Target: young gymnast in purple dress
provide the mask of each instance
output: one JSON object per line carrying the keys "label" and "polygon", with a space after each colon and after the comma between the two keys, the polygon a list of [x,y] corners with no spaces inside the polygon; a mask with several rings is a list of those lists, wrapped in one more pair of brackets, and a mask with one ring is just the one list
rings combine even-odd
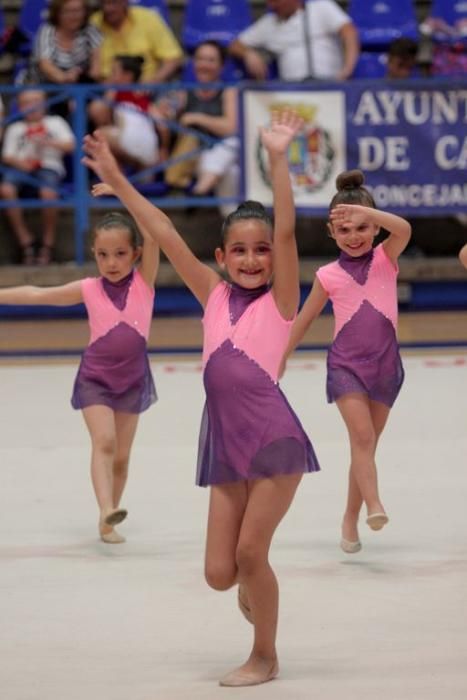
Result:
{"label": "young gymnast in purple dress", "polygon": [[[126,541],[113,527],[127,516],[127,511],[119,506],[127,478],[130,453],[140,413],[148,408],[157,398],[147,355],[147,343],[153,311],[154,287],[159,261],[158,243],[141,228],[144,246],[140,245],[138,232],[132,221],[119,213],[110,213],[103,217],[94,230],[93,249],[100,277],[84,279],[55,287],[24,286],[0,290],[0,303],[63,306],[85,302],[90,328],[90,341],[83,354],[73,389],[72,406],[82,412],[92,442],[91,477],[100,512],[99,529],[101,539],[107,543],[116,544]],[[140,265],[134,267],[140,257]]]}
{"label": "young gymnast in purple dress", "polygon": [[[329,402],[336,402],[349,433],[351,460],[347,505],[343,518],[341,546],[346,553],[356,553],[362,548],[358,532],[358,517],[364,501],[367,509],[367,523],[372,530],[379,530],[389,521],[378,492],[375,453],[378,441],[403,381],[404,374],[396,336],[397,324],[397,259],[409,242],[411,231],[409,223],[400,217],[376,209],[372,195],[364,186],[363,173],[354,170],[340,174],[336,182],[337,192],[330,204],[329,232],[340,251],[339,259],[318,269],[313,287],[293,327],[286,356],[298,345],[308,327],[320,313],[330,298],[335,318],[334,339],[327,357],[327,396]],[[382,243],[373,248],[374,240],[382,227],[391,235]]]}
{"label": "young gymnast in purple dress", "polygon": [[228,274],[228,283],[215,271],[195,257],[163,212],[155,208],[137,192],[117,169],[104,138],[98,133],[85,139],[86,163],[109,184],[139,224],[152,233],[167,256],[204,308],[204,345],[203,358],[206,401],[200,434],[197,484],[211,487],[207,534],[205,572],[208,583],[217,590],[226,590],[239,583],[238,598],[241,610],[254,626],[253,648],[247,662],[221,679],[221,685],[232,686],[256,685],[273,679],[278,673],[276,638],[278,611],[278,584],[268,559],[273,534],[290,506],[303,473],[319,469],[313,449],[298,420],[278,386],[278,370],[299,302],[298,261],[294,230],[294,207],[288,169],[287,149],[301,125],[295,114],[284,114],[261,132],[262,143],[269,155],[274,196],[275,222],[273,227],[263,207],[255,202],[246,202],[228,216],[223,226],[222,243],[215,253],[219,267]]}

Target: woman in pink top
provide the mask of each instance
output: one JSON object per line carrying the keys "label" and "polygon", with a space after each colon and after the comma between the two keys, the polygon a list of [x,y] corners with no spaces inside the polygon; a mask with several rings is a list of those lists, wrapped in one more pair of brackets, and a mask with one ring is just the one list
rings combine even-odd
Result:
{"label": "woman in pink top", "polygon": [[[0,304],[15,304],[66,306],[84,302],[88,314],[90,327],[90,341],[83,354],[74,386],[72,401],[73,407],[81,410],[92,441],[91,476],[100,512],[99,529],[101,539],[108,544],[121,543],[126,541],[113,527],[128,515],[119,505],[127,478],[130,452],[140,413],[148,408],[157,398],[147,355],[147,342],[153,310],[154,287],[159,261],[159,248],[151,236],[141,229],[144,245],[140,245],[138,233],[132,221],[119,213],[110,213],[103,217],[94,230],[93,249],[100,277],[88,278],[57,287],[43,287],[25,286],[0,290]],[[139,266],[134,266],[141,259]]]}
{"label": "woman in pink top", "polygon": [[[335,320],[334,339],[328,354],[327,394],[329,403],[335,401],[346,425],[350,440],[351,460],[347,506],[343,519],[341,546],[345,553],[357,553],[361,548],[358,532],[358,517],[364,501],[367,509],[367,523],[372,530],[379,530],[389,521],[378,493],[375,454],[377,443],[402,384],[404,375],[397,342],[397,259],[409,242],[411,231],[409,223],[398,216],[377,210],[372,195],[363,185],[364,178],[360,170],[341,173],[336,182],[338,191],[331,202],[329,231],[340,251],[339,260],[319,268],[312,290],[294,324],[286,356],[298,345],[308,327],[331,299]],[[391,234],[384,242],[373,248],[373,242],[381,227]]]}
{"label": "woman in pink top", "polygon": [[149,230],[204,308],[204,378],[206,401],[200,436],[197,484],[211,486],[206,550],[205,571],[207,582],[216,590],[225,590],[239,583],[239,606],[254,627],[253,647],[248,660],[221,680],[221,685],[234,686],[256,685],[273,679],[279,673],[275,642],[278,611],[278,585],[267,557],[274,531],[290,506],[303,473],[319,469],[311,444],[277,383],[279,367],[299,302],[298,261],[294,230],[294,205],[288,170],[287,150],[302,123],[296,115],[286,113],[261,133],[262,142],[269,155],[276,213],[273,233],[271,222],[263,207],[255,202],[245,202],[225,220],[222,233],[222,245],[216,249],[216,261],[231,281],[225,282],[218,272],[196,259],[166,216],[143,198],[119,171],[103,137],[99,134],[85,138],[86,164],[109,184],[140,225]]}

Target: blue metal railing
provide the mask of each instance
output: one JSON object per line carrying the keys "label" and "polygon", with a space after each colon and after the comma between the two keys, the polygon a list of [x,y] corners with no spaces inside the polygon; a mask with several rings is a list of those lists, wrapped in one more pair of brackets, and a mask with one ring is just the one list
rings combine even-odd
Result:
{"label": "blue metal railing", "polygon": [[[70,117],[71,127],[76,139],[76,147],[71,157],[71,164],[69,176],[59,187],[57,200],[44,200],[37,198],[23,198],[15,200],[0,200],[0,209],[17,206],[23,209],[54,207],[67,208],[74,211],[74,234],[75,260],[77,264],[83,264],[85,260],[85,238],[90,226],[90,211],[94,209],[121,206],[115,198],[109,197],[94,198],[90,193],[90,179],[88,169],[82,165],[82,142],[88,130],[87,105],[91,98],[102,98],[104,92],[110,89],[122,89],[122,86],[71,85],[65,87],[52,85],[1,86],[0,95],[4,102],[12,102],[0,124],[4,127],[23,116],[15,106],[15,96],[28,89],[39,89],[45,93],[47,107],[70,99],[73,104]],[[154,204],[166,208],[183,208],[195,204],[200,207],[215,206],[237,202],[239,197],[222,198],[211,196],[193,198],[187,191],[185,196],[171,196],[169,192],[163,196],[153,196],[158,186],[140,185],[149,174],[159,175],[169,166],[179,161],[195,157],[207,146],[211,145],[217,140],[195,129],[187,128],[172,120],[160,119],[174,133],[190,133],[196,135],[201,146],[177,158],[172,158],[129,176],[129,180],[145,193]],[[191,90],[196,87],[195,83],[175,83],[163,85],[151,86],[151,92],[159,95],[176,90]],[[39,184],[37,179],[30,174],[14,170],[15,174],[26,184],[34,186]],[[0,176],[14,169],[0,162]],[[141,84],[125,86],[125,90],[141,90]],[[223,88],[224,84],[215,84],[211,87]]]}

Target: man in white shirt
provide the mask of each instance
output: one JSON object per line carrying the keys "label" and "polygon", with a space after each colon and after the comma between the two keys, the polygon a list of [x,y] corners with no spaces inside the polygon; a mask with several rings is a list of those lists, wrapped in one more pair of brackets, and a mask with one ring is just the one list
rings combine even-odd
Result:
{"label": "man in white shirt", "polygon": [[359,55],[359,43],[357,31],[349,16],[332,0],[268,0],[267,5],[271,11],[264,15],[239,35],[229,47],[229,53],[243,61],[250,75],[257,80],[265,80],[268,75],[268,66],[264,55],[265,51],[273,55],[277,62],[280,80],[298,82],[308,79],[333,80],[345,80],[351,76]]}

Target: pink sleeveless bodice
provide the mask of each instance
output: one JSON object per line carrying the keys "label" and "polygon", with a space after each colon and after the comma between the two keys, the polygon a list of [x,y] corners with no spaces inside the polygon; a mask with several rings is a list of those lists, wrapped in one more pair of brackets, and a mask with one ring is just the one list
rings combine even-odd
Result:
{"label": "pink sleeveless bodice", "polygon": [[233,346],[244,353],[266,371],[273,381],[277,382],[279,366],[288,341],[293,320],[287,321],[281,316],[273,296],[270,290],[249,304],[236,323],[232,323],[232,318],[229,306],[229,299],[231,292],[231,285],[221,281],[214,289],[210,295],[203,319],[204,333],[203,364],[204,368],[211,356],[226,340],[230,340]]}

